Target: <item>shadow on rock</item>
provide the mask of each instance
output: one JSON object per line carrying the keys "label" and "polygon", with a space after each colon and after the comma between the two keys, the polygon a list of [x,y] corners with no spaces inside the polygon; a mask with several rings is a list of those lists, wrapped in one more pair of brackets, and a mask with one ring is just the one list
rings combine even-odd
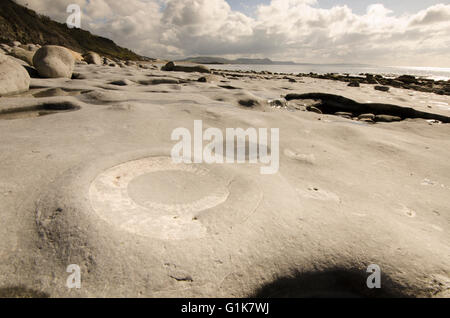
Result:
{"label": "shadow on rock", "polygon": [[402,291],[403,287],[396,284],[388,277],[382,273],[382,284],[380,289],[371,289],[367,287],[367,278],[370,276],[364,271],[337,269],[323,272],[312,272],[304,273],[296,272],[289,276],[279,278],[274,281],[260,287],[256,292],[249,296],[252,298],[390,298],[394,297],[404,298],[409,297]]}
{"label": "shadow on rock", "polygon": [[0,288],[0,298],[48,298],[51,296],[48,294],[43,292],[30,289],[27,288],[23,286],[11,286],[13,287],[8,287]]}

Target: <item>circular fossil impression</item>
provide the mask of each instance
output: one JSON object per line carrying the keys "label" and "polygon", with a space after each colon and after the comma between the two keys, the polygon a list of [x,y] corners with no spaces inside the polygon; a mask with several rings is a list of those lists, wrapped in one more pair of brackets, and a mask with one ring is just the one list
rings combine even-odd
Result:
{"label": "circular fossil impression", "polygon": [[[249,195],[250,200],[238,208],[241,215],[233,215],[233,203],[227,198],[240,195],[240,192],[253,188],[245,178],[238,180],[230,180],[212,169],[201,164],[175,164],[169,157],[150,157],[127,162],[109,169],[97,176],[90,186],[90,199],[93,210],[104,220],[113,225],[135,234],[149,237],[169,240],[190,239],[197,239],[207,236],[209,218],[222,218],[226,221],[238,221],[248,211],[252,211],[257,203],[260,193],[251,189]],[[201,217],[205,210],[204,223]]]}

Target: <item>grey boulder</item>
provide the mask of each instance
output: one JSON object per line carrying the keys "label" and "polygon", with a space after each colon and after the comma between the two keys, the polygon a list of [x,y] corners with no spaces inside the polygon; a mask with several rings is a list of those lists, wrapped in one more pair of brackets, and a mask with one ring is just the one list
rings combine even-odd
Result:
{"label": "grey boulder", "polygon": [[28,73],[23,66],[14,60],[0,53],[0,96],[18,93],[24,92],[29,90],[30,81],[30,77]]}
{"label": "grey boulder", "polygon": [[28,65],[33,66],[33,62],[34,52],[26,50],[22,48],[18,47],[13,47],[15,48],[12,48],[9,54],[27,63]]}
{"label": "grey boulder", "polygon": [[191,73],[189,72],[207,73],[211,73],[211,70],[205,66],[201,65],[177,65],[176,66],[174,62],[168,62],[168,63],[160,69],[163,71],[171,71],[182,72],[186,72]]}
{"label": "grey boulder", "polygon": [[41,48],[36,52],[33,58],[33,62],[34,66],[42,77],[51,78],[71,78],[74,68],[75,64],[75,60],[73,56],[69,50],[61,46],[57,46],[49,45]]}
{"label": "grey boulder", "polygon": [[103,64],[102,61],[101,57],[96,53],[94,52],[89,52],[84,55],[83,56],[84,59],[88,64],[101,65]]}
{"label": "grey boulder", "polygon": [[0,45],[0,49],[1,47],[4,51],[9,52],[11,49],[12,48],[8,45],[4,43],[1,43]]}

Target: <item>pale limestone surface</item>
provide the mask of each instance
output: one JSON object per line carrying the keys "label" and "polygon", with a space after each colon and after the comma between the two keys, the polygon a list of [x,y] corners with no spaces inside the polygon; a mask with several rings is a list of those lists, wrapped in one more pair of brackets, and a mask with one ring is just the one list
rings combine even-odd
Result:
{"label": "pale limestone surface", "polygon": [[[95,65],[76,65],[74,70],[85,79],[31,79],[31,90],[19,96],[0,98],[0,209],[2,224],[0,231],[0,294],[18,286],[40,297],[44,293],[52,297],[237,297],[253,295],[298,296],[339,295],[381,296],[386,295],[426,296],[448,296],[450,269],[450,125],[416,119],[372,125],[335,116],[300,111],[293,107],[271,107],[271,101],[290,93],[320,92],[345,96],[361,103],[389,103],[450,116],[449,97],[392,88],[388,93],[374,90],[372,85],[350,88],[344,83],[298,77],[296,83],[273,75],[269,81],[256,74],[219,76],[212,82],[196,82],[203,74],[167,72],[136,67],[115,68]],[[184,165],[174,167],[169,159],[172,147],[171,132],[180,126],[193,130],[194,120],[203,120],[204,128],[280,128],[280,171],[274,175],[260,175],[260,164]],[[382,290],[371,291],[366,288],[367,266],[378,263],[382,270]],[[66,267],[77,263],[82,269],[82,289],[68,290]],[[241,106],[242,100],[255,100],[253,108]],[[109,84],[125,80],[127,85]],[[29,111],[11,114],[12,109]],[[49,116],[40,116],[40,111],[48,112]]]}

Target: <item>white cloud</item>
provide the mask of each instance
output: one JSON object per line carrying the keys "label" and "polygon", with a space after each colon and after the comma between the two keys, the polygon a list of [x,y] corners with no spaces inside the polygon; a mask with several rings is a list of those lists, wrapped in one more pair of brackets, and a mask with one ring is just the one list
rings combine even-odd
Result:
{"label": "white cloud", "polygon": [[233,11],[225,0],[60,0],[17,0],[21,4],[28,3],[30,7],[63,23],[68,15],[65,11],[68,4],[75,3],[79,4],[83,11],[82,27],[95,33],[115,40],[119,45],[126,46],[148,56],[167,57],[176,57],[198,55],[212,55],[266,57],[293,60],[301,62],[362,62],[366,63],[450,67],[450,56],[447,51],[450,43],[450,5],[439,4],[413,14],[396,16],[392,11],[380,4],[374,4],[368,7],[365,14],[359,16],[346,6],[338,6],[328,9],[317,8],[317,0],[272,0],[270,4],[259,6],[254,17],[249,17],[239,12]]}
{"label": "white cloud", "polygon": [[434,6],[420,12],[414,16],[411,20],[411,25],[426,25],[444,23],[448,23],[450,20],[450,10],[448,5],[439,4]]}

